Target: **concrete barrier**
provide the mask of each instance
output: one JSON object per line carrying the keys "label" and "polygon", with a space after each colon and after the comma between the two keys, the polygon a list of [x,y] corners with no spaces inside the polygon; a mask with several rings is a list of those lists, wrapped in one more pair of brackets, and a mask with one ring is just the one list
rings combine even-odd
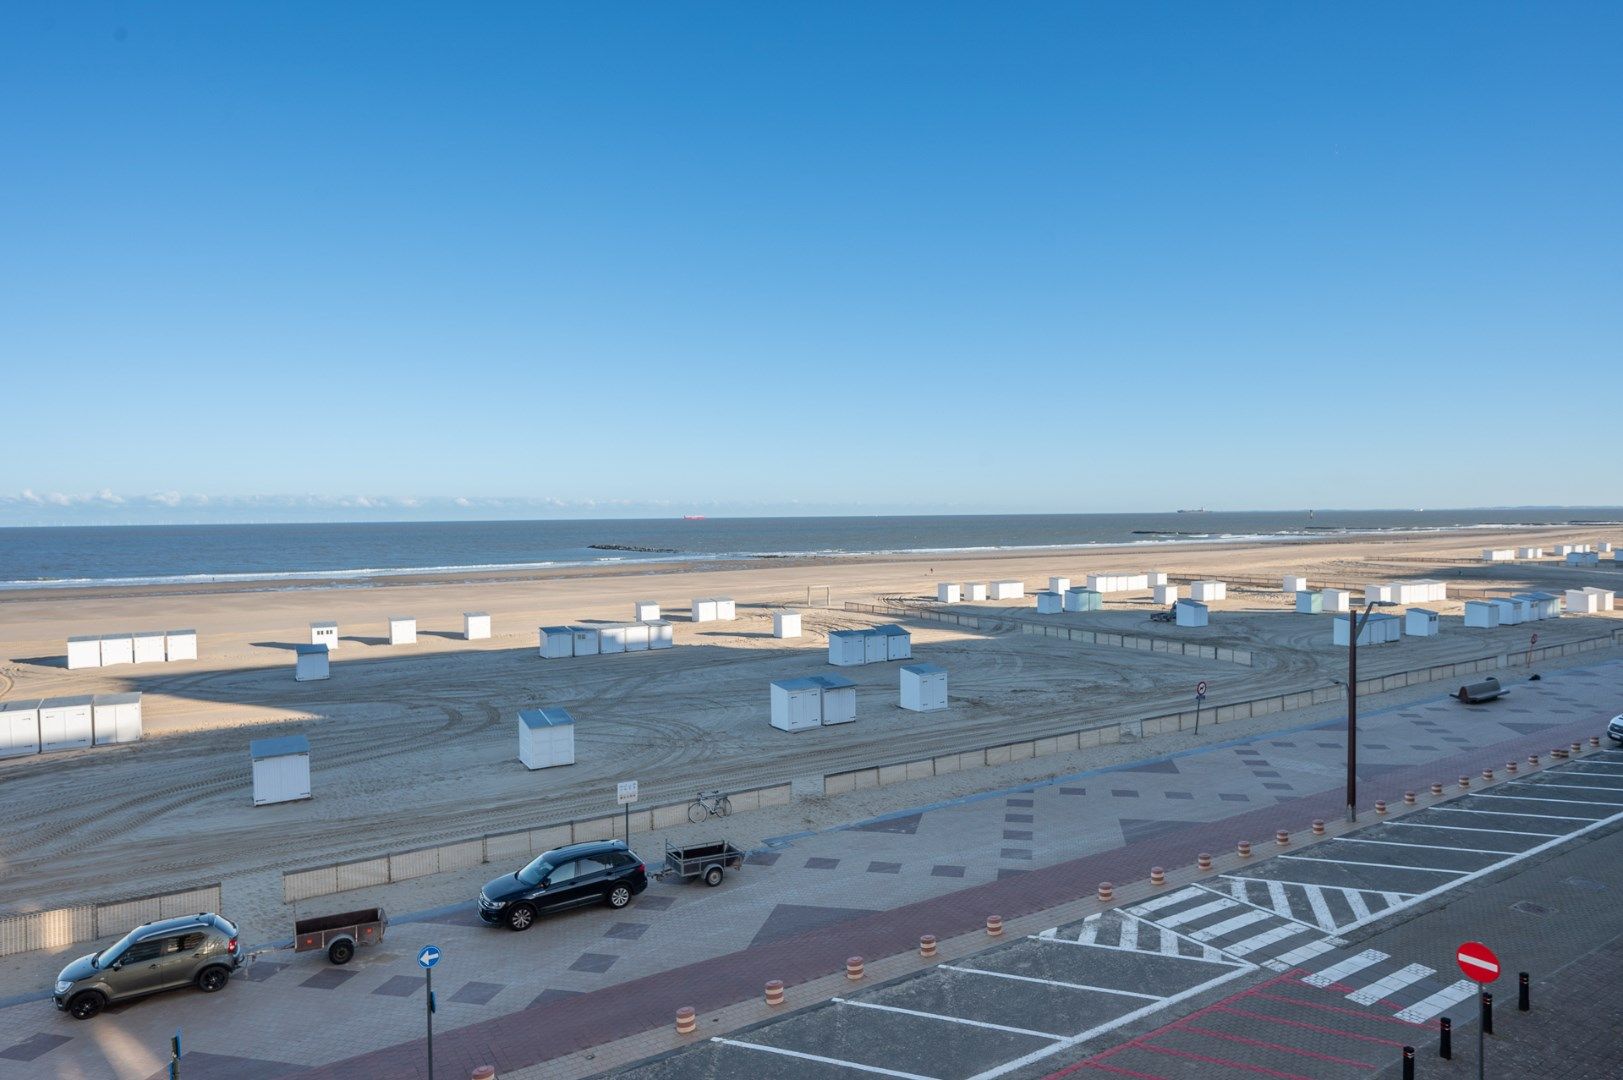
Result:
{"label": "concrete barrier", "polygon": [[[490,863],[511,863],[529,859],[545,851],[589,840],[620,838],[624,831],[625,815],[613,815],[546,825],[514,832],[467,839],[345,863],[286,871],[282,877],[284,902],[289,903],[366,887],[388,884]],[[687,801],[633,812],[629,817],[633,835],[687,824]],[[789,804],[790,785],[785,783],[728,794],[736,812]],[[911,771],[905,763],[897,768],[899,777],[905,779]],[[873,774],[866,786],[878,786],[877,770],[867,770]],[[212,909],[206,904],[175,912]],[[213,910],[218,908],[217,885],[215,894]]]}
{"label": "concrete barrier", "polygon": [[80,905],[44,911],[0,914],[0,957],[42,949],[48,949],[120,935],[146,922],[202,911],[219,912],[221,907],[221,885],[215,883],[160,894]]}

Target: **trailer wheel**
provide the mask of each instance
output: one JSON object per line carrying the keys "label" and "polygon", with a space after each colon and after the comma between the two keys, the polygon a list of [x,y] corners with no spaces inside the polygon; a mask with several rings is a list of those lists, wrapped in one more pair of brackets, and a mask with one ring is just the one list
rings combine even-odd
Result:
{"label": "trailer wheel", "polygon": [[355,944],[347,939],[339,939],[331,944],[327,952],[328,957],[330,962],[336,965],[343,965],[351,960],[355,952]]}
{"label": "trailer wheel", "polygon": [[718,886],[722,882],[724,875],[723,868],[719,865],[712,865],[705,870],[703,874],[703,880],[706,885],[710,887]]}

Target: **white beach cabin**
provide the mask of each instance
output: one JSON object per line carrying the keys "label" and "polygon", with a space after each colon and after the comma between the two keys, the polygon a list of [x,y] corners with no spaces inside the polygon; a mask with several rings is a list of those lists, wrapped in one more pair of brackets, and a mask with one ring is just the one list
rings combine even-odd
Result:
{"label": "white beach cabin", "polygon": [[308,738],[302,734],[250,741],[254,806],[261,806],[310,799],[311,794]]}
{"label": "white beach cabin", "polygon": [[1065,592],[1063,599],[1063,607],[1065,611],[1078,612],[1098,611],[1103,609],[1103,597],[1099,592],[1090,588],[1073,587]]}
{"label": "white beach cabin", "polygon": [[1515,600],[1507,599],[1492,599],[1487,602],[1493,605],[1498,611],[1498,625],[1505,626],[1516,625],[1523,621],[1521,615],[1521,604]]}
{"label": "white beach cabin", "polygon": [[883,638],[886,650],[884,658],[887,662],[912,658],[910,632],[896,624],[886,624],[876,628],[873,632]]}
{"label": "white beach cabin", "polygon": [[310,645],[323,645],[330,651],[335,651],[338,647],[339,639],[337,622],[310,622]]}
{"label": "white beach cabin", "polygon": [[1283,579],[1283,591],[1289,593],[1300,593],[1308,590],[1308,580],[1305,576],[1287,575]]}
{"label": "white beach cabin", "polygon": [[888,643],[885,637],[878,628],[874,628],[864,631],[864,663],[871,663],[885,662],[888,658]]}
{"label": "white beach cabin", "polygon": [[634,623],[623,626],[625,646],[625,652],[629,653],[634,652],[649,651],[652,643],[652,623]]}
{"label": "white beach cabin", "polygon": [[604,655],[613,654],[622,654],[626,652],[626,624],[606,624],[598,627],[599,647],[599,652]]}
{"label": "white beach cabin", "polygon": [[1071,578],[1062,576],[1050,576],[1048,591],[1057,595],[1061,595],[1071,587]]}
{"label": "white beach cabin", "polygon": [[993,600],[1006,600],[1024,598],[1024,585],[1022,581],[1012,580],[991,581],[990,585],[989,598]]}
{"label": "white beach cabin", "polygon": [[142,737],[142,694],[138,693],[122,693],[95,696],[92,704],[93,726],[93,740],[95,745],[104,745],[138,742]]}
{"label": "white beach cabin", "polygon": [[1321,593],[1303,590],[1295,593],[1295,612],[1300,613],[1318,614],[1324,610],[1323,603],[1324,598]]}
{"label": "white beach cabin", "polygon": [[690,620],[695,623],[709,622],[717,620],[717,606],[714,598],[694,598],[690,610]]}
{"label": "white beach cabin", "polygon": [[568,658],[573,656],[575,629],[571,626],[538,627],[539,656],[547,659]]}
{"label": "white beach cabin", "polygon": [[1036,611],[1040,614],[1058,614],[1064,610],[1063,603],[1064,599],[1063,594],[1050,591],[1035,593]]}
{"label": "white beach cabin", "polygon": [[40,751],[39,710],[40,702],[36,699],[0,701],[0,758],[37,755]]}
{"label": "white beach cabin", "polygon": [[674,625],[668,621],[660,620],[646,624],[648,637],[648,649],[654,650],[672,649],[674,642]]}
{"label": "white beach cabin", "polygon": [[1144,574],[1147,587],[1152,589],[1158,586],[1164,586],[1168,585],[1168,576],[1166,572],[1156,571],[1149,571]]}
{"label": "white beach cabin", "polygon": [[1482,549],[1482,557],[1484,561],[1496,562],[1513,561],[1515,554],[1515,549],[1491,549]]}
{"label": "white beach cabin", "polygon": [[829,664],[837,666],[859,666],[867,663],[866,646],[867,631],[863,630],[836,630],[830,632],[828,636]]}
{"label": "white beach cabin", "polygon": [[856,683],[842,676],[813,676],[813,680],[820,684],[820,703],[821,725],[828,726],[854,722],[856,718]]}
{"label": "white beach cabin", "polygon": [[93,743],[93,697],[86,695],[41,700],[39,704],[40,749],[42,753],[88,747]]}
{"label": "white beach cabin", "polygon": [[799,612],[775,612],[773,618],[773,636],[780,639],[797,638],[802,636],[801,620],[803,615]]}
{"label": "white beach cabin", "polygon": [[1322,611],[1332,613],[1346,613],[1350,612],[1351,596],[1350,591],[1341,589],[1325,588],[1320,593],[1322,600]]}
{"label": "white beach cabin", "polygon": [[572,625],[568,628],[571,633],[573,648],[572,654],[576,657],[581,657],[598,655],[601,649],[599,628],[577,625]]}
{"label": "white beach cabin", "polygon": [[1530,560],[1541,559],[1543,556],[1543,549],[1539,547],[1521,547],[1516,549],[1516,558],[1522,560]]}
{"label": "white beach cabin", "polygon": [[388,620],[388,629],[389,645],[415,644],[416,640],[416,621],[414,617],[390,616]]}
{"label": "white beach cabin", "polygon": [[964,582],[962,588],[962,598],[966,601],[985,601],[987,597],[987,588],[985,582]]}
{"label": "white beach cabin", "polygon": [[1404,618],[1404,631],[1407,635],[1421,637],[1438,636],[1440,629],[1440,617],[1437,612],[1421,608],[1411,608],[1406,611]]}
{"label": "white beach cabin", "polygon": [[519,760],[529,771],[575,764],[574,720],[571,714],[563,708],[521,710],[518,715]]}
{"label": "white beach cabin", "polygon": [[491,616],[485,612],[464,612],[464,640],[482,640],[491,638]]}
{"label": "white beach cabin", "polygon": [[822,685],[816,678],[802,677],[773,681],[770,685],[770,726],[780,730],[794,732],[822,726],[821,706]]}
{"label": "white beach cabin", "polygon": [[1568,612],[1579,614],[1587,614],[1598,613],[1600,609],[1600,598],[1593,592],[1581,590],[1567,590],[1565,594],[1565,607]]}
{"label": "white beach cabin", "polygon": [[653,601],[642,600],[634,602],[634,610],[633,619],[637,622],[646,622],[658,620],[661,616],[659,604]]}
{"label": "white beach cabin", "polygon": [[66,658],[68,670],[75,670],[87,668],[96,668],[101,666],[101,638],[92,634],[68,637]]}
{"label": "white beach cabin", "polygon": [[295,681],[319,681],[330,678],[330,660],[328,647],[324,645],[306,645],[302,644],[295,647]]}
{"label": "white beach cabin", "polygon": [[1489,601],[1467,600],[1464,605],[1464,625],[1469,628],[1491,629],[1499,625],[1499,605]]}
{"label": "white beach cabin", "polygon": [[182,629],[165,631],[165,641],[166,659],[171,662],[197,660],[197,632],[193,629]]}
{"label": "white beach cabin", "polygon": [[1209,625],[1209,609],[1205,603],[1190,599],[1179,599],[1175,605],[1175,624],[1182,627],[1200,627]]}
{"label": "white beach cabin", "polygon": [[937,602],[942,603],[959,603],[962,595],[961,586],[956,583],[941,582],[937,587]]}
{"label": "white beach cabin", "polygon": [[104,635],[100,642],[101,666],[110,666],[134,663],[134,655],[133,634],[127,633]]}
{"label": "white beach cabin", "polygon": [[164,662],[166,654],[164,633],[160,631],[145,631],[132,634],[132,649],[133,659],[136,664]]}
{"label": "white beach cabin", "polygon": [[1226,599],[1226,582],[1211,580],[1198,580],[1191,583],[1191,599],[1204,603]]}
{"label": "white beach cabin", "polygon": [[1151,586],[1152,600],[1156,605],[1170,605],[1180,599],[1181,593],[1181,587],[1177,585],[1163,584]]}
{"label": "white beach cabin", "polygon": [[900,707],[906,710],[918,712],[939,711],[947,708],[947,669],[935,664],[923,663],[903,666],[900,670]]}
{"label": "white beach cabin", "polygon": [[1599,611],[1613,611],[1615,603],[1615,593],[1611,590],[1606,590],[1595,587],[1586,587],[1584,591],[1597,597]]}

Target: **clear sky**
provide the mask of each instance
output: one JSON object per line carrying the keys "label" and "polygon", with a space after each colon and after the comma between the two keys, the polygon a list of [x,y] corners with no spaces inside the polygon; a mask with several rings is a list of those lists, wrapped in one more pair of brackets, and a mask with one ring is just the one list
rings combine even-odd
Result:
{"label": "clear sky", "polygon": [[1045,511],[1619,502],[1623,470],[1613,422],[1623,383],[1623,5],[1612,3],[517,4],[16,2],[0,13],[0,390],[8,409],[0,523],[169,508],[177,520],[283,496],[372,515],[415,499],[522,506],[568,516],[672,507],[724,511]]}

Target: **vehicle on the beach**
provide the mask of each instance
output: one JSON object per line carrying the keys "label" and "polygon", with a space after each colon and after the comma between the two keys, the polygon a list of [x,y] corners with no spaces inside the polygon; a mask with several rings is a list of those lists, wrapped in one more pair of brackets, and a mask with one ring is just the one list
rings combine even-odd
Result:
{"label": "vehicle on the beach", "polygon": [[154,993],[191,986],[210,993],[221,990],[242,961],[237,927],[217,914],[201,913],[191,916],[168,919],[136,927],[108,949],[76,959],[62,970],[54,987],[53,1002],[76,1019],[87,1020],[97,1015],[105,1006]]}
{"label": "vehicle on the beach", "polygon": [[714,887],[722,883],[726,869],[736,869],[742,866],[747,856],[745,852],[725,840],[675,847],[667,841],[665,845],[665,866],[655,875],[662,879],[667,876],[673,876],[685,881],[700,879],[708,886]]}
{"label": "vehicle on the beach", "polygon": [[330,962],[341,966],[351,960],[358,946],[376,944],[382,941],[387,927],[387,916],[383,909],[375,907],[325,916],[315,916],[296,920],[293,947],[295,952],[325,951]]}
{"label": "vehicle on the beach", "polygon": [[478,901],[480,919],[491,925],[505,925],[513,931],[527,930],[542,912],[601,903],[615,909],[622,908],[648,887],[647,865],[621,840],[580,843],[545,852],[519,871],[493,879],[481,889]]}
{"label": "vehicle on the beach", "polygon": [[1608,736],[1614,741],[1623,744],[1623,714],[1613,718],[1609,723],[1607,731]]}

